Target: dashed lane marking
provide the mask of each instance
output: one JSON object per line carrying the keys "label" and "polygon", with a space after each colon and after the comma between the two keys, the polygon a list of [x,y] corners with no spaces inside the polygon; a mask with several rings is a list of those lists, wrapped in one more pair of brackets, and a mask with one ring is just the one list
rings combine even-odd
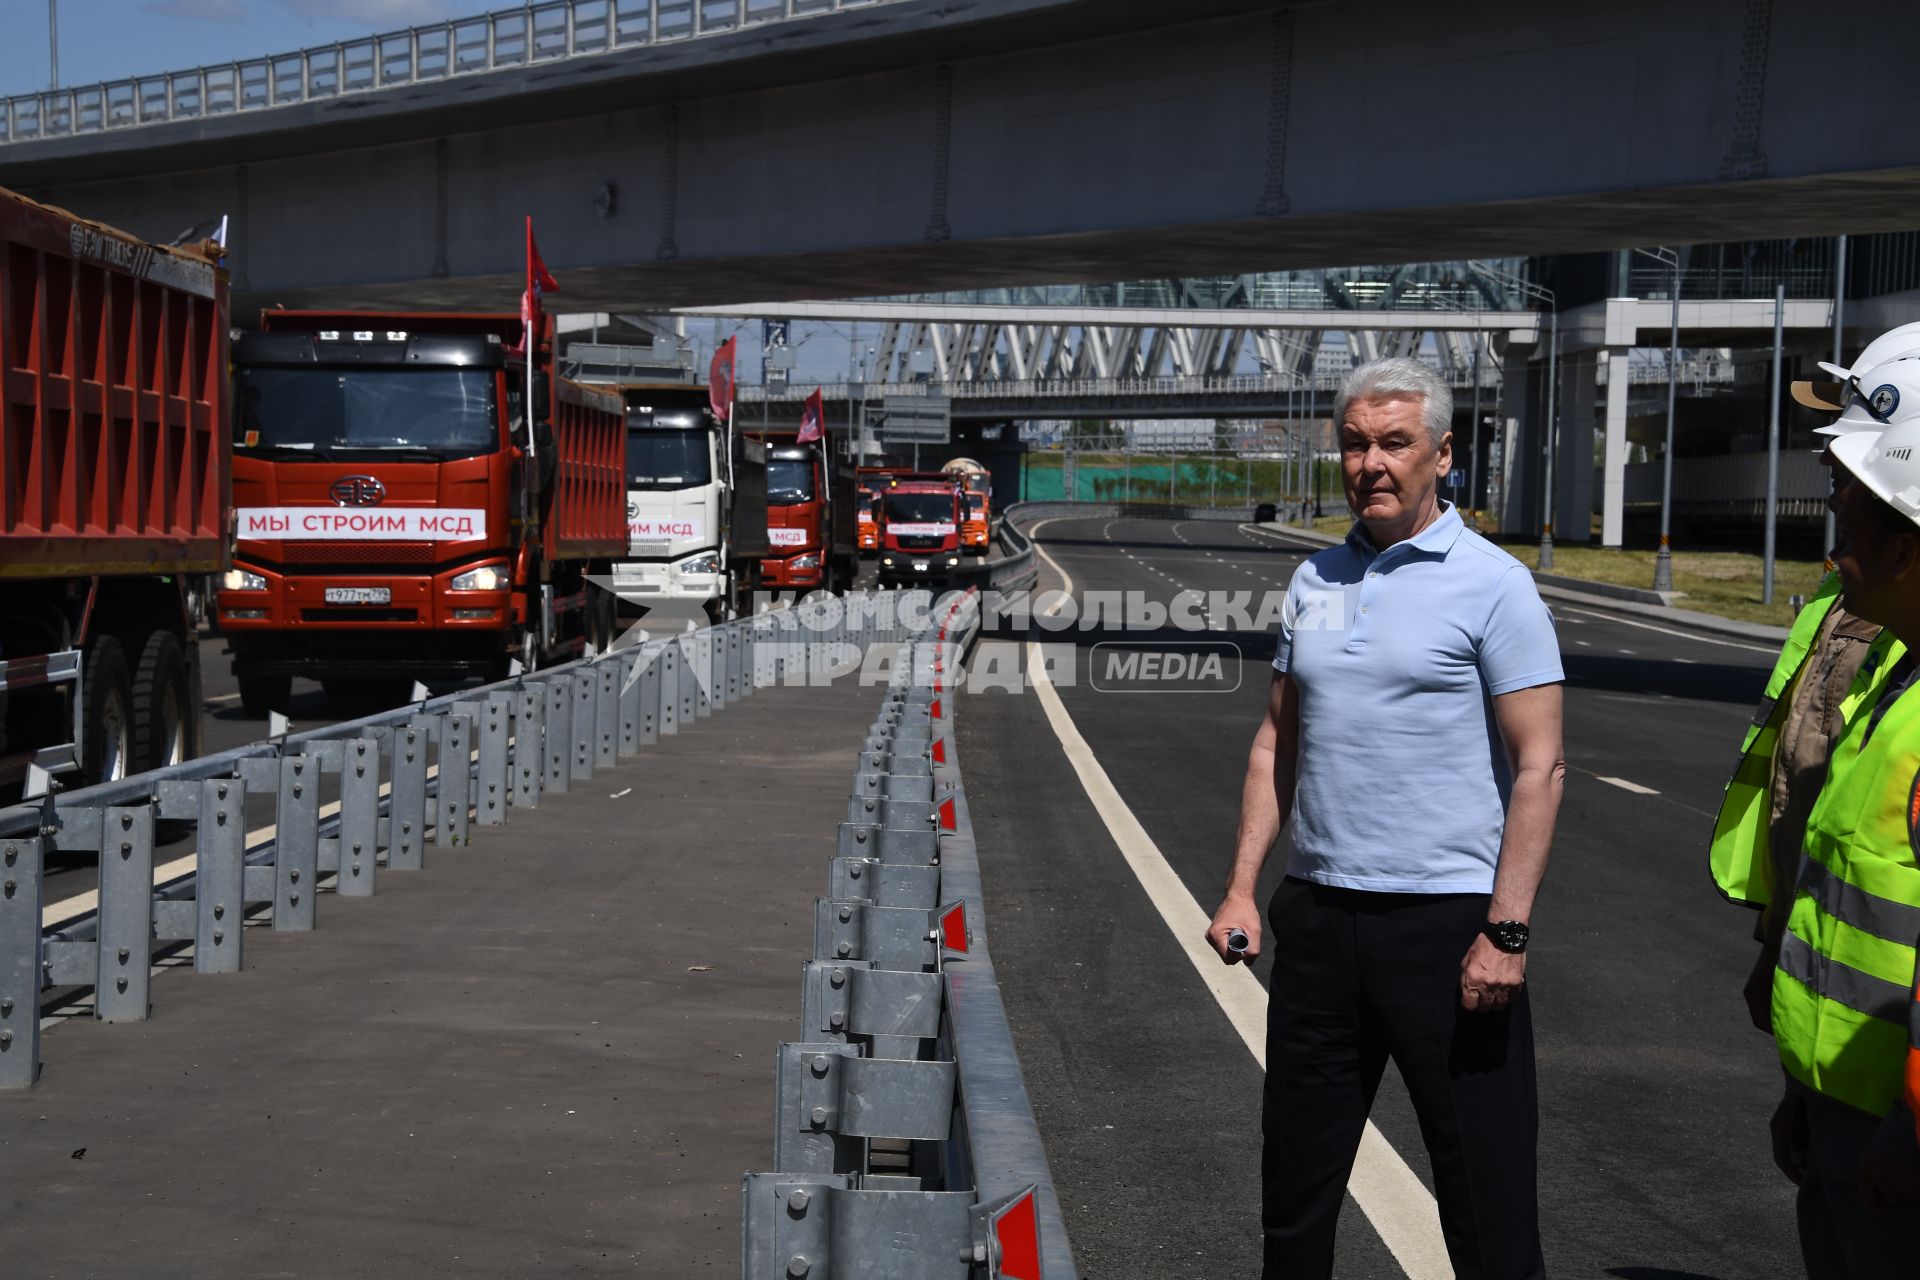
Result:
{"label": "dashed lane marking", "polygon": [[[1192,965],[1264,1071],[1267,993],[1244,965],[1226,966],[1203,940],[1210,920],[1126,804],[1075,725],[1047,676],[1038,645],[1029,642],[1027,658],[1035,693],[1081,784],[1119,850]],[[1445,1280],[1453,1274],[1442,1236],[1434,1197],[1371,1121],[1367,1121],[1347,1188],[1410,1280]],[[1036,550],[1072,590],[1070,576],[1036,543]]]}
{"label": "dashed lane marking", "polygon": [[1611,785],[1634,794],[1647,795],[1660,795],[1659,791],[1618,777],[1599,775],[1595,775],[1598,781]]}

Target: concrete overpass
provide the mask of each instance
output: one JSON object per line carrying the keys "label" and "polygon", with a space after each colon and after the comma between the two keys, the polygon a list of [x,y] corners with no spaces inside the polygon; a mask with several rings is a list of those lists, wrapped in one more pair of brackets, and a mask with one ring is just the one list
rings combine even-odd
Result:
{"label": "concrete overpass", "polygon": [[1892,52],[1920,45],[1920,8],[1894,0],[1850,6],[1843,24],[1818,0],[1713,0],[1651,12],[1636,0],[1596,0],[1575,10],[1511,0],[1467,6],[1328,0],[1285,8],[1239,0],[892,0],[855,6],[836,0],[832,12],[432,79],[382,45],[367,89],[213,114],[203,88],[199,115],[0,145],[0,182],[155,236],[225,213],[234,217],[233,269],[242,301],[511,306],[520,270],[518,215],[532,212],[571,306],[629,310],[732,300],[869,296],[1024,281],[1114,279],[1348,262],[1421,260],[1910,227],[1920,194],[1919,83],[1876,71]]}

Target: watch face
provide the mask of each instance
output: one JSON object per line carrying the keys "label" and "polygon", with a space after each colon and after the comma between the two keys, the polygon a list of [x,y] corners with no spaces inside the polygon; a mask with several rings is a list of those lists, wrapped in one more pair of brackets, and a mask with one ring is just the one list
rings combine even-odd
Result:
{"label": "watch face", "polygon": [[1495,945],[1506,952],[1517,953],[1524,950],[1529,940],[1530,931],[1527,925],[1513,921],[1491,922],[1486,926],[1486,932]]}

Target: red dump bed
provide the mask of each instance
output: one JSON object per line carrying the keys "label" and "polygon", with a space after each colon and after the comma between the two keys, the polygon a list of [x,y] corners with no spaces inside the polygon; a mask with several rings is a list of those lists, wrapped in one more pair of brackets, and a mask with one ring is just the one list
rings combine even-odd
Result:
{"label": "red dump bed", "polygon": [[552,430],[558,458],[551,508],[545,515],[546,559],[554,560],[619,558],[627,553],[625,454],[626,414],[624,398],[613,391],[555,379],[552,400]]}
{"label": "red dump bed", "polygon": [[36,578],[80,575],[202,573],[222,567],[228,534],[227,274],[196,249],[165,249],[0,189],[0,578]]}

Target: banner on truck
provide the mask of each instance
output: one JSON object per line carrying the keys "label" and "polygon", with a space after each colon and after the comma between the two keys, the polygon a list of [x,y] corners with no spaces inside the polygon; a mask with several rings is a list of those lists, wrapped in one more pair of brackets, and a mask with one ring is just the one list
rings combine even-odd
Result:
{"label": "banner on truck", "polygon": [[775,528],[769,527],[768,532],[769,545],[778,547],[797,546],[804,546],[808,540],[808,531],[801,528]]}
{"label": "banner on truck", "polygon": [[482,539],[487,536],[485,509],[399,508],[360,510],[314,507],[238,508],[235,513],[237,539],[262,540],[433,541]]}

